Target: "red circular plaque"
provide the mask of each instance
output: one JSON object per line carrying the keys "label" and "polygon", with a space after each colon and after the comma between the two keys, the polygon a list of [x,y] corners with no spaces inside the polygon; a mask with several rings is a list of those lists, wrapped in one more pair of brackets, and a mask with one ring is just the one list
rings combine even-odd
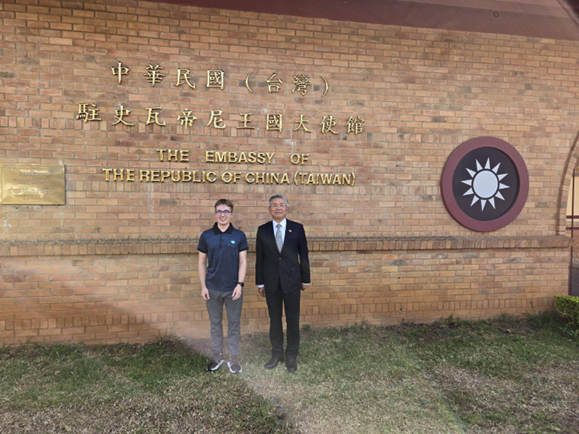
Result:
{"label": "red circular plaque", "polygon": [[529,186],[528,170],[522,157],[514,147],[505,141],[494,137],[480,137],[468,140],[457,147],[449,156],[443,170],[441,180],[441,192],[444,204],[451,216],[460,224],[474,231],[485,232],[495,231],[510,224],[519,214],[525,205],[528,196]]}

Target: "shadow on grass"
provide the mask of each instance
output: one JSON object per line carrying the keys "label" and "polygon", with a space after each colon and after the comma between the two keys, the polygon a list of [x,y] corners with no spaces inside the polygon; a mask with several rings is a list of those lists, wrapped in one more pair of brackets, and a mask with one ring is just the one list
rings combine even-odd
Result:
{"label": "shadow on grass", "polygon": [[267,334],[244,335],[242,343],[243,374],[234,377],[225,369],[215,373],[205,373],[207,358],[197,350],[207,344],[165,339],[153,344],[85,347],[77,345],[28,345],[0,349],[0,433],[64,432],[159,433],[297,433],[373,433],[396,432],[429,433],[468,432],[577,432],[576,423],[579,418],[579,341],[558,314],[548,313],[520,319],[505,316],[489,321],[464,321],[452,318],[429,324],[377,327],[364,324],[345,328],[303,329],[298,373],[291,375],[282,365],[269,372],[262,367],[270,352]]}
{"label": "shadow on grass", "polygon": [[75,345],[30,345],[0,349],[0,400],[3,404],[0,413],[0,433],[77,432],[89,433],[112,432],[174,433],[195,432],[203,433],[230,432],[244,433],[249,432],[280,433],[291,431],[291,427],[269,402],[255,393],[240,379],[222,372],[214,374],[204,372],[207,360],[203,355],[191,351],[185,343],[177,340],[163,340],[154,344],[98,346],[90,347]]}

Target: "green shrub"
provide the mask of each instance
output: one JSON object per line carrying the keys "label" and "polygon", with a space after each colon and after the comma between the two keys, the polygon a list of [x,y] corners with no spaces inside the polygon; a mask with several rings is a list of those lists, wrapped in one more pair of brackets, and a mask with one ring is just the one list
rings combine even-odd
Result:
{"label": "green shrub", "polygon": [[579,325],[579,297],[555,295],[555,307],[562,315],[568,319],[575,325]]}

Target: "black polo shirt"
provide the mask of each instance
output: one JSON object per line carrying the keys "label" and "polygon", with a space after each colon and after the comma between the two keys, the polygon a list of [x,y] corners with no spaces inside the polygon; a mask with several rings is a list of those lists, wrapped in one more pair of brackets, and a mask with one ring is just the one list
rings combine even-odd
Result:
{"label": "black polo shirt", "polygon": [[248,243],[245,233],[239,230],[235,229],[231,223],[225,232],[221,232],[216,222],[213,227],[203,232],[200,237],[197,250],[208,255],[208,263],[206,281],[207,288],[211,290],[226,291],[233,291],[238,281],[239,259],[239,253],[248,250]]}

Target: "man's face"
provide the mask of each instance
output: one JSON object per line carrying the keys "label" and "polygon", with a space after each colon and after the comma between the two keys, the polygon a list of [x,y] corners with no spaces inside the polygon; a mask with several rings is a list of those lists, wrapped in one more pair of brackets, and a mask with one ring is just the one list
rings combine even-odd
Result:
{"label": "man's face", "polygon": [[288,212],[288,208],[283,198],[277,198],[273,200],[268,208],[268,210],[273,219],[274,220],[279,223],[286,217]]}
{"label": "man's face", "polygon": [[220,225],[225,226],[229,224],[232,217],[233,213],[230,208],[226,205],[223,204],[216,207],[216,219],[218,224]]}

